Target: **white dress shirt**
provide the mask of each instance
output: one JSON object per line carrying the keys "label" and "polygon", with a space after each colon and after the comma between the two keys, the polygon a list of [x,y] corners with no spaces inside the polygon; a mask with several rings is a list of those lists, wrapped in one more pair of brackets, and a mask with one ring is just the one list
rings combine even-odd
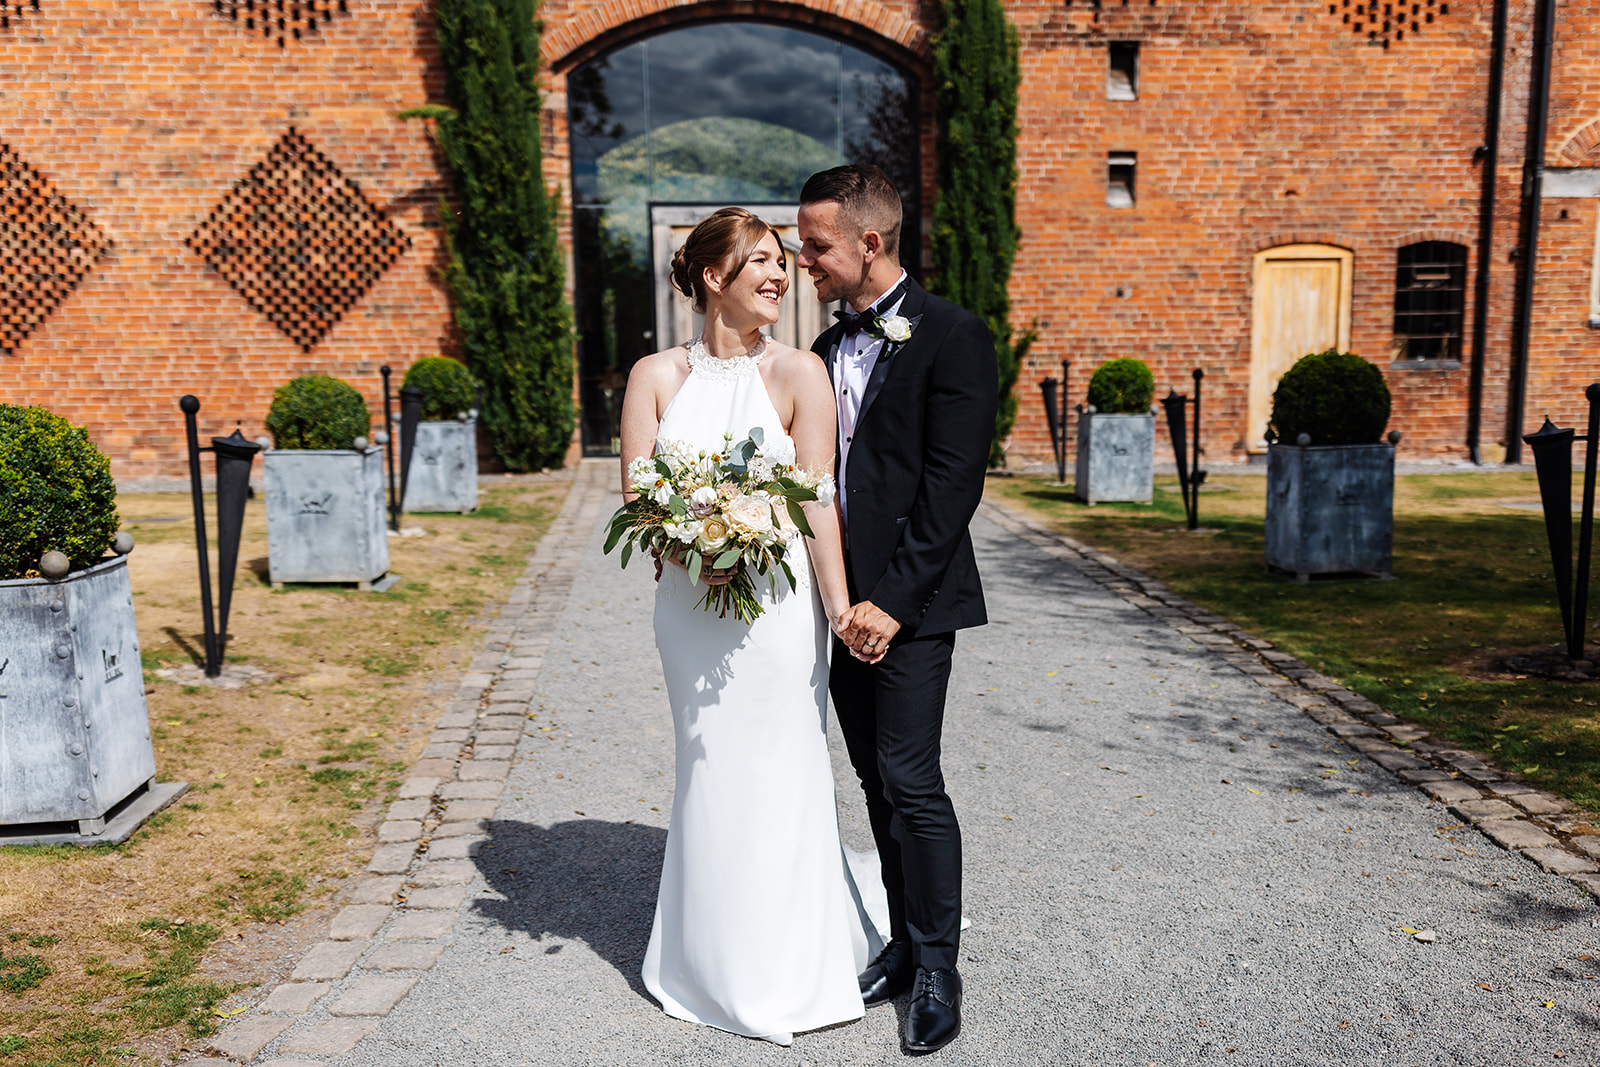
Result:
{"label": "white dress shirt", "polygon": [[[839,462],[836,483],[838,504],[848,540],[847,467],[850,448],[862,399],[884,341],[863,332],[855,332],[842,337],[835,360],[834,387],[837,401]],[[905,298],[903,291],[892,305],[880,307],[875,304],[872,308],[879,316],[894,315]],[[908,276],[903,268],[899,276],[886,293],[893,293]]]}

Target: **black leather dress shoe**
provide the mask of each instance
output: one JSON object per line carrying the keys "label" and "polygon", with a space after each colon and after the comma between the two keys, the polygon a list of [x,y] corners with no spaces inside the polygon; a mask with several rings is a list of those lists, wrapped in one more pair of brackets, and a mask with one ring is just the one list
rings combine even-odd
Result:
{"label": "black leather dress shoe", "polygon": [[903,939],[891,939],[874,960],[858,977],[860,990],[865,1007],[871,1008],[890,1001],[910,988],[914,975],[909,942]]}
{"label": "black leather dress shoe", "polygon": [[944,1047],[959,1035],[961,1025],[960,1014],[962,983],[956,969],[919,970],[916,975],[904,1042],[906,1050],[916,1052],[932,1052]]}

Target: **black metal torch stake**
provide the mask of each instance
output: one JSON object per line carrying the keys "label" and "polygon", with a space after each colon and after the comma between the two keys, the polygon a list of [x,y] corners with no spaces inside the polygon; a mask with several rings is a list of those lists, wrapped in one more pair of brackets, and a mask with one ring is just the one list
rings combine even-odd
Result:
{"label": "black metal torch stake", "polygon": [[[1547,418],[1538,432],[1522,436],[1533,453],[1569,661],[1582,660],[1587,625],[1588,589],[1593,543],[1593,523],[1597,459],[1597,446],[1600,442],[1600,383],[1594,383],[1584,391],[1590,406],[1586,435],[1579,437],[1572,428],[1558,428]],[[1584,485],[1577,550],[1576,579],[1574,583],[1572,527],[1572,445],[1577,440],[1585,441]]]}
{"label": "black metal torch stake", "polygon": [[[201,402],[192,395],[184,395],[179,403],[186,419],[186,433],[197,546],[204,632],[205,676],[219,677],[227,641],[229,616],[252,463],[261,446],[242,437],[237,428],[227,438],[212,438],[209,449],[198,445],[197,417]],[[216,494],[218,537],[218,591],[221,597],[215,614],[213,608],[207,537],[200,469],[200,452],[213,452],[216,463]]]}
{"label": "black metal torch stake", "polygon": [[1167,418],[1186,516],[1187,530],[1198,529],[1198,491],[1207,474],[1199,467],[1200,453],[1201,384],[1204,376],[1203,370],[1196,368],[1192,373],[1194,384],[1194,423],[1191,455],[1188,439],[1186,408],[1191,400],[1171,390],[1161,402]]}
{"label": "black metal torch stake", "polygon": [[386,439],[384,446],[386,451],[390,524],[391,529],[398,532],[400,528],[401,505],[396,483],[393,420],[393,406],[390,381],[392,371],[389,365],[385,364],[380,369],[383,381],[384,418]]}

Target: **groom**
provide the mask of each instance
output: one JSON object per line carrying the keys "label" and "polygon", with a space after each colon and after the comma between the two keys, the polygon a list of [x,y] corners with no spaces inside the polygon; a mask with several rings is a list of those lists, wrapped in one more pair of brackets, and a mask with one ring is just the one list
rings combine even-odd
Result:
{"label": "groom", "polygon": [[849,755],[862,784],[889,902],[891,940],[859,979],[868,1008],[913,990],[904,1041],[910,1051],[931,1052],[953,1041],[960,1031],[961,982],[957,969],[961,898],[960,831],[940,768],[941,730],[956,630],[987,622],[968,524],[981,498],[997,405],[997,372],[991,334],[979,317],[925,292],[900,266],[901,199],[889,178],[873,165],[848,165],[814,174],[800,192],[798,265],[809,273],[822,303],[843,300],[851,310],[813,343],[833,379],[839,417],[837,480],[851,601],[836,638],[829,685]]}

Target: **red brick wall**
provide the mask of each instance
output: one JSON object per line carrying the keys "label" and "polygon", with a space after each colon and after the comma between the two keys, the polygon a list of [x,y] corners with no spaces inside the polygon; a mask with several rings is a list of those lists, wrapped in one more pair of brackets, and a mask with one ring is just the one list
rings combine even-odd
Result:
{"label": "red brick wall", "polygon": [[[441,178],[424,125],[395,118],[396,111],[425,101],[440,79],[431,22],[417,4],[390,0],[350,0],[348,13],[284,45],[215,14],[210,3],[189,0],[44,0],[0,31],[0,139],[102,229],[113,245],[82,283],[10,356],[0,355],[0,402],[42,404],[88,427],[121,478],[180,474],[185,468],[180,394],[199,396],[201,435],[228,433],[239,419],[247,437],[259,435],[274,387],[303,372],[336,374],[362,389],[379,417],[380,364],[403,369],[449,345],[449,309],[435,272],[439,254],[436,220]],[[410,246],[310,353],[279,332],[185,243],[186,238],[292,125],[410,237]]]}
{"label": "red brick wall", "polygon": [[[1583,387],[1600,379],[1600,331],[1589,325],[1591,272],[1596,252],[1597,201],[1590,199],[1546,199],[1542,206],[1523,428],[1524,433],[1536,432],[1547,415],[1561,426],[1585,426],[1588,410]],[[1600,167],[1600,55],[1594,45],[1600,30],[1600,3],[1558,0],[1548,131],[1544,162],[1551,167]],[[1519,162],[1525,137],[1525,126],[1517,130],[1516,146]],[[1508,206],[1516,202],[1516,186],[1505,189]],[[1531,25],[1533,5],[1528,3],[1526,21]],[[1523,460],[1531,464],[1531,453],[1524,449]]]}
{"label": "red brick wall", "polygon": [[[1039,323],[1041,335],[1018,385],[1020,412],[1011,454],[1041,458],[1049,449],[1037,382],[1072,359],[1069,400],[1081,401],[1092,369],[1113,356],[1135,355],[1153,364],[1160,390],[1189,391],[1192,367],[1206,369],[1206,448],[1212,461],[1236,457],[1245,435],[1253,254],[1276,244],[1315,240],[1354,252],[1352,348],[1386,369],[1407,454],[1463,455],[1480,185],[1473,149],[1483,141],[1491,0],[1457,0],[1431,24],[1383,49],[1354,34],[1325,0],[1121,3],[1012,0],[1007,6],[1022,38],[1018,217],[1024,240],[1013,277],[1013,324]],[[202,397],[202,432],[260,432],[272,389],[300,372],[334,373],[361,387],[376,407],[381,362],[402,368],[452,344],[434,208],[445,185],[423,124],[396,119],[396,111],[440,95],[428,0],[349,0],[349,11],[284,46],[216,15],[203,0],[45,0],[0,31],[0,138],[104,231],[113,246],[72,295],[0,364],[0,401],[42,403],[88,426],[123,478],[182,472],[180,394]],[[293,125],[406,234],[412,244],[309,353],[266,321],[184,242],[198,224]],[[565,71],[599,50],[680,19],[735,15],[789,19],[863,42],[927,76],[935,4],[915,1],[551,0],[544,5],[546,180],[567,190]],[[1597,363],[1587,307],[1597,208],[1593,200],[1546,202],[1524,430],[1548,412],[1571,425]],[[1513,0],[1484,382],[1483,439],[1489,459],[1503,435],[1533,0]],[[1420,239],[1450,239],[1469,246],[1466,340],[1460,368],[1390,368],[1395,250]],[[1554,166],[1600,163],[1600,56],[1592,47],[1600,3],[1563,0],[1547,159]],[[1105,100],[1106,41],[1142,42],[1139,101]],[[1106,153],[1138,152],[1138,206],[1119,211],[1104,206]],[[924,118],[924,205],[933,205],[932,119]]]}

